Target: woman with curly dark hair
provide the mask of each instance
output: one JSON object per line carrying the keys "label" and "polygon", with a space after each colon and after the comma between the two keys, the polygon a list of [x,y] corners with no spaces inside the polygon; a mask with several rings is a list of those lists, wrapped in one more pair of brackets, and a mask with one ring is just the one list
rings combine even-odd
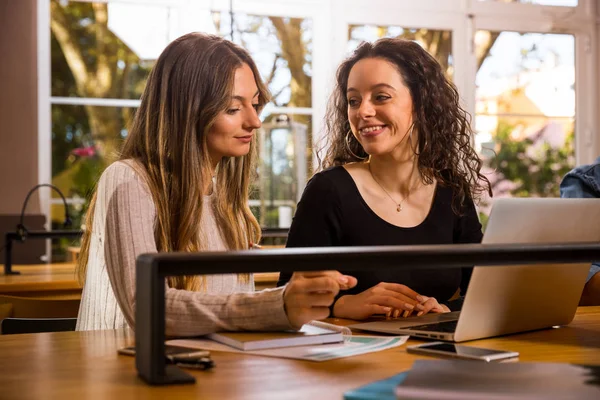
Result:
{"label": "woman with curly dark hair", "polygon": [[[476,243],[481,241],[482,233],[474,202],[484,192],[491,194],[489,182],[480,172],[482,163],[471,145],[472,133],[468,114],[461,108],[457,89],[445,76],[439,63],[415,42],[399,39],[381,39],[373,43],[363,43],[337,69],[337,83],[328,108],[326,129],[327,151],[319,172],[309,182],[297,209],[288,237],[287,247],[398,245]],[[354,319],[363,319],[375,314],[386,314],[394,317],[449,311],[448,302],[459,290],[463,296],[470,277],[471,268],[400,271],[370,271],[366,265],[366,270],[351,274],[358,278],[358,286],[340,295],[332,307],[333,316]],[[290,276],[281,273],[279,284],[286,283]]]}

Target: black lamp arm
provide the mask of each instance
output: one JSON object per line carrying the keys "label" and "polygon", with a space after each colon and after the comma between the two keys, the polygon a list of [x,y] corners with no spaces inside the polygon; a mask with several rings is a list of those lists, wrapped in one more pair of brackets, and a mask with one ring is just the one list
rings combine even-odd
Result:
{"label": "black lamp arm", "polygon": [[69,216],[68,209],[68,205],[66,200],[62,192],[55,186],[51,184],[46,183],[42,183],[35,186],[29,191],[27,195],[23,204],[19,222],[17,226],[17,234],[22,242],[27,234],[27,229],[24,224],[24,216],[27,205],[30,198],[33,193],[37,190],[42,187],[48,187],[54,190],[61,198],[63,202],[65,211],[65,220],[63,225],[65,228],[71,225],[72,222]]}

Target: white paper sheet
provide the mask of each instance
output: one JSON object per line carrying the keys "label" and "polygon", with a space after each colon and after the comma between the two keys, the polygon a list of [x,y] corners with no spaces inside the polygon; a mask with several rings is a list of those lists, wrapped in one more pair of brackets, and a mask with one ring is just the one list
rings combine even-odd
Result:
{"label": "white paper sheet", "polygon": [[178,339],[165,342],[170,345],[213,351],[222,351],[273,357],[287,358],[314,361],[324,361],[364,354],[393,348],[404,344],[407,340],[409,336],[395,336],[391,337],[371,336],[345,336],[345,341],[342,343],[319,345],[300,346],[263,350],[251,351],[243,351],[206,339]]}

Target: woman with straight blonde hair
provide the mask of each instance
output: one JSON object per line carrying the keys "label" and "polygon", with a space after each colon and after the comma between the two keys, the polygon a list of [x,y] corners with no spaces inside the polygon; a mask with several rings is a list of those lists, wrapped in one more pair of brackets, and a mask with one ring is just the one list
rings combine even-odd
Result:
{"label": "woman with straight blonde hair", "polygon": [[[108,167],[100,179],[88,211],[77,275],[84,286],[77,324],[77,330],[116,329],[135,325],[135,259],[141,253],[180,251],[193,252],[247,249],[260,240],[261,230],[247,203],[255,150],[254,131],[262,125],[257,115],[269,99],[268,90],[261,81],[255,64],[246,51],[232,43],[216,36],[193,33],[179,38],[166,47],[153,67],[119,160]],[[231,274],[169,278],[166,294],[166,335],[183,336],[199,335],[222,330],[271,330],[296,329],[313,319],[325,318],[338,291],[356,285],[356,279],[332,271],[310,273],[296,273],[286,287],[255,292],[252,276]]]}

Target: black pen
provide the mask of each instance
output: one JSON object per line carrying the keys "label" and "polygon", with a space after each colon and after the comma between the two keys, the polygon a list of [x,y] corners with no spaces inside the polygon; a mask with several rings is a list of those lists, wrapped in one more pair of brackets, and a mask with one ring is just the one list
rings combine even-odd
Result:
{"label": "black pen", "polygon": [[202,358],[183,362],[175,362],[174,365],[184,368],[192,369],[205,370],[211,369],[215,366],[214,361],[210,358]]}
{"label": "black pen", "polygon": [[213,368],[215,366],[214,362],[210,357],[210,353],[207,351],[199,351],[197,352],[181,354],[172,354],[166,356],[166,360],[168,364],[172,364],[184,368],[196,369],[205,370]]}

